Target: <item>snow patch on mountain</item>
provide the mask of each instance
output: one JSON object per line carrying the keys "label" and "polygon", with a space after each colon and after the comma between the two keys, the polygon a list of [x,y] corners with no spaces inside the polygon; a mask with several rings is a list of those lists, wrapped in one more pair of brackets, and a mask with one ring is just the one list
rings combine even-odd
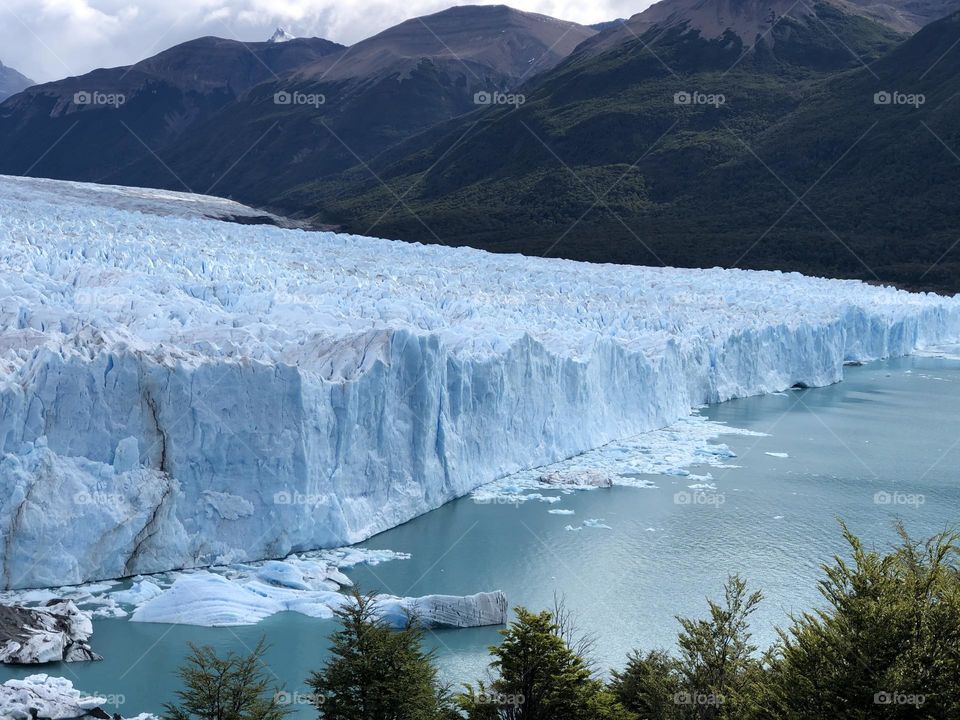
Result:
{"label": "snow patch on mountain", "polygon": [[282,27],[278,27],[274,32],[267,42],[272,43],[277,43],[286,42],[297,38]]}
{"label": "snow patch on mountain", "polygon": [[804,385],[821,386],[841,380],[844,362],[903,354],[960,339],[960,300],[777,272],[626,267],[541,259],[216,221],[196,213],[196,196],[0,177],[0,533],[0,585],[11,589],[59,585],[188,567],[244,562],[357,542],[493,481],[673,423],[701,404]]}

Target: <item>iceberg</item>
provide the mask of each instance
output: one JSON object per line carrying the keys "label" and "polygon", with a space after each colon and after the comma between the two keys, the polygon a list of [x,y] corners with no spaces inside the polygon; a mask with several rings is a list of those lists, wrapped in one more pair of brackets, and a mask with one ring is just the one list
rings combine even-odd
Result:
{"label": "iceberg", "polygon": [[395,598],[383,596],[378,597],[376,606],[377,614],[393,627],[401,628],[406,626],[411,619],[426,628],[466,628],[506,624],[508,615],[508,603],[503,591],[494,591],[465,596],[432,595],[416,598]]}
{"label": "iceberg", "polygon": [[[295,561],[270,561],[252,574],[240,573],[229,576],[206,571],[187,573],[178,577],[169,588],[140,600],[131,617],[131,621],[185,624],[214,627],[255,624],[275,613],[289,611],[324,619],[332,618],[335,611],[353,600],[349,596],[338,592],[338,586],[321,576],[303,577]],[[377,615],[393,627],[404,627],[412,616],[426,628],[460,628],[502,624],[506,622],[508,607],[505,595],[500,591],[464,596],[431,595],[417,598],[378,595],[375,606]]]}
{"label": "iceberg", "polygon": [[91,650],[88,641],[93,632],[91,614],[81,611],[71,600],[50,600],[42,609],[0,605],[0,663],[11,664],[39,664],[62,661],[67,662],[103,659]]}
{"label": "iceberg", "polygon": [[339,234],[224,222],[210,215],[240,214],[225,201],[179,193],[0,177],[0,535],[0,588],[42,588],[189,568],[286,557],[292,553],[353,544],[506,476],[565,460],[620,439],[668,426],[702,404],[801,386],[822,386],[842,380],[844,363],[899,355],[960,340],[960,300],[796,274],[734,270],[627,267],[505,255]]}
{"label": "iceberg", "polygon": [[[78,720],[82,718],[104,718],[109,717],[100,706],[108,704],[110,698],[86,695],[75,689],[70,680],[43,674],[35,674],[22,679],[11,679],[0,685],[0,718],[7,720]],[[152,714],[138,714],[129,720],[159,720]]]}
{"label": "iceberg", "polygon": [[130,618],[135,622],[156,622],[218,627],[255,624],[277,612],[292,611],[317,618],[328,619],[333,617],[333,611],[349,598],[334,590],[322,590],[306,592],[254,580],[240,583],[215,573],[201,571],[177,579],[169,589],[139,605]]}

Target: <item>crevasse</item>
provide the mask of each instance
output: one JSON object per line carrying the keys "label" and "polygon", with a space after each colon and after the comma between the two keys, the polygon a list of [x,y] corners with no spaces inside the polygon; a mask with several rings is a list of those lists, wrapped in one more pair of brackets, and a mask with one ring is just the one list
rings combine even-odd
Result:
{"label": "crevasse", "polygon": [[960,301],[862,284],[767,272],[626,267],[500,255],[350,236],[231,224],[202,217],[222,210],[226,201],[172,193],[0,177],[0,585],[13,588],[59,585],[224,562],[281,557],[291,552],[357,542],[510,473],[569,457],[610,441],[667,425],[697,405],[802,385],[821,386],[841,380],[844,362],[907,354],[916,348],[960,339]]}

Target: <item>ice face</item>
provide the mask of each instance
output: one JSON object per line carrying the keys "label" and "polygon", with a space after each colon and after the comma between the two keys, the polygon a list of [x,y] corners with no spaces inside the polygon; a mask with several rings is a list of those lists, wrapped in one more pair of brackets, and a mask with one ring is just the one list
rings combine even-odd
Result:
{"label": "ice face", "polygon": [[405,244],[371,238],[237,225],[204,218],[227,202],[162,192],[0,177],[0,529],[0,586],[14,588],[58,585],[180,568],[287,556],[290,552],[354,543],[511,473],[561,460],[620,438],[666,426],[702,403],[841,380],[844,362],[896,355],[960,338],[960,300],[790,274],[598,265]]}

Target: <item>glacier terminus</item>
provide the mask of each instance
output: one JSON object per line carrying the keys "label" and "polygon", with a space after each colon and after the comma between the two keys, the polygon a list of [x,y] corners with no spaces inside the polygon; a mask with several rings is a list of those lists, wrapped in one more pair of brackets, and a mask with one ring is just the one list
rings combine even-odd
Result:
{"label": "glacier terminus", "polygon": [[6,589],[58,586],[176,569],[286,557],[289,553],[353,544],[511,474],[568,458],[609,442],[666,426],[703,404],[801,386],[822,386],[842,380],[844,362],[872,360],[960,339],[960,300],[847,281],[768,272],[598,265],[223,221],[255,212],[228,201],[176,193],[2,177],[0,185],[0,587]]}

